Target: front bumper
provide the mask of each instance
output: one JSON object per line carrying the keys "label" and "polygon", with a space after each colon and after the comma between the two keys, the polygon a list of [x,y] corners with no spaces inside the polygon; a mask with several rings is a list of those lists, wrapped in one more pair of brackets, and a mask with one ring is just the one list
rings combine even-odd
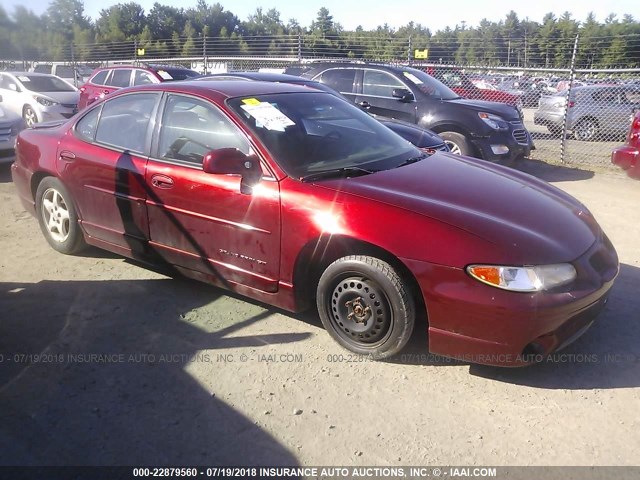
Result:
{"label": "front bumper", "polygon": [[521,122],[510,122],[508,130],[494,131],[491,135],[484,137],[476,137],[472,139],[475,146],[480,152],[482,158],[491,161],[502,161],[507,160],[512,161],[520,158],[529,156],[531,151],[535,149],[531,135]]}
{"label": "front bumper", "polygon": [[631,178],[640,179],[640,150],[636,148],[624,145],[613,150],[611,158],[612,163],[627,171],[627,173]]}
{"label": "front bumper", "polygon": [[539,360],[570,343],[585,331],[606,304],[608,294],[618,273],[618,259],[614,248],[604,236],[592,245],[590,249],[573,262],[579,277],[570,285],[546,292],[524,293],[510,292],[485,285],[473,279],[460,269],[411,260],[403,260],[416,276],[425,300],[429,325],[429,350],[433,353],[473,363],[502,366],[523,366]]}

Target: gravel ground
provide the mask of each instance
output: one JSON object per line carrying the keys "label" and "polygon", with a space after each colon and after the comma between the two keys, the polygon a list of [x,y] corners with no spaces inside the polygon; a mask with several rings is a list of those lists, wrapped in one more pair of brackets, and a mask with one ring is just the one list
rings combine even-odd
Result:
{"label": "gravel ground", "polygon": [[76,258],[58,254],[47,246],[35,220],[23,211],[17,199],[7,166],[1,166],[0,180],[0,464],[26,465],[247,464],[301,465],[640,465],[640,312],[639,184],[616,172],[594,172],[527,161],[520,167],[575,195],[592,210],[618,250],[622,268],[608,306],[592,329],[554,361],[522,369],[489,368],[436,359],[426,354],[424,328],[419,328],[403,355],[386,362],[360,362],[328,338],[315,314],[293,315],[194,282],[167,278],[107,253],[91,250]]}

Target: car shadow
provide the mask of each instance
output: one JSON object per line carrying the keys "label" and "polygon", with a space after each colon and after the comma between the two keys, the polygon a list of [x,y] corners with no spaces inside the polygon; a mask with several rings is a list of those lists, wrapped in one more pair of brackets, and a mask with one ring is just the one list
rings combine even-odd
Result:
{"label": "car shadow", "polygon": [[538,160],[524,159],[512,165],[512,168],[522,171],[550,183],[555,182],[578,181],[590,179],[595,175],[593,171],[584,169],[546,163]]}
{"label": "car shadow", "polygon": [[0,465],[298,465],[295,456],[274,438],[222,400],[229,383],[212,378],[205,388],[187,369],[198,368],[198,363],[215,364],[215,370],[225,366],[216,359],[228,357],[228,349],[249,346],[257,349],[269,345],[303,341],[310,333],[286,333],[243,335],[241,330],[272,315],[273,311],[252,307],[240,321],[222,316],[194,325],[191,316],[197,308],[219,300],[223,292],[194,281],[158,280],[46,281],[38,283],[0,283],[0,416]]}

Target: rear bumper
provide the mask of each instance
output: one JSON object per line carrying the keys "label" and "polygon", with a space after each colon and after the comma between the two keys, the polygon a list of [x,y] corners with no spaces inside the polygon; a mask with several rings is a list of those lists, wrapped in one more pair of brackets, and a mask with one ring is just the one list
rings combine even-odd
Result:
{"label": "rear bumper", "polygon": [[615,149],[612,153],[611,159],[612,163],[627,171],[628,174],[631,178],[640,179],[640,151],[639,149],[627,146],[622,146]]}
{"label": "rear bumper", "polygon": [[32,174],[31,172],[23,168],[17,163],[13,163],[11,166],[12,179],[15,186],[22,205],[28,212],[35,216],[36,212],[34,198],[30,187]]}
{"label": "rear bumper", "polygon": [[607,302],[608,294],[618,273],[618,261],[616,252],[608,241],[603,238],[598,241],[586,252],[573,262],[579,277],[570,285],[555,291],[528,293],[510,292],[485,285],[473,279],[461,269],[408,260],[404,261],[416,276],[425,300],[429,325],[429,350],[434,353],[468,362],[501,366],[523,366],[539,360],[565,346],[586,331]]}

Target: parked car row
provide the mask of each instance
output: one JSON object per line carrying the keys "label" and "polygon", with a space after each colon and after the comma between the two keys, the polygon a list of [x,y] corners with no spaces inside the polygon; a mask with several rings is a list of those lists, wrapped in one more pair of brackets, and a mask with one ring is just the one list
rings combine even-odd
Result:
{"label": "parked car row", "polygon": [[[586,207],[563,191],[522,172],[448,152],[428,155],[397,135],[352,102],[424,125],[442,126],[445,113],[468,119],[478,137],[471,136],[471,145],[490,148],[496,142],[511,146],[519,115],[513,106],[460,100],[448,88],[417,69],[334,65],[312,72],[324,83],[335,84],[353,100],[348,103],[333,93],[290,83],[239,80],[163,82],[121,89],[93,103],[72,118],[21,131],[11,175],[24,208],[36,217],[45,238],[56,251],[71,255],[87,244],[210,283],[294,312],[315,306],[326,330],[343,348],[375,359],[388,358],[403,350],[415,328],[428,329],[428,351],[477,363],[517,366],[529,364],[571,343],[587,331],[605,304],[619,268],[615,249]],[[430,105],[444,105],[441,113],[430,113]]]}
{"label": "parked car row", "polygon": [[553,95],[541,97],[538,108],[534,114],[534,124],[546,126],[553,135],[560,135],[563,130],[566,109],[566,125],[567,131],[572,132],[575,138],[583,141],[606,140],[616,140],[622,138],[627,132],[633,112],[640,107],[640,89],[634,87],[593,85],[572,88],[570,95],[568,90],[564,90]]}
{"label": "parked car row", "polygon": [[421,70],[409,67],[369,63],[327,62],[312,62],[287,68],[284,73],[294,73],[330,86],[352,102],[379,116],[405,121],[433,131],[443,138],[453,153],[476,157],[492,161],[509,161],[527,156],[534,147],[530,134],[526,129],[516,108],[502,103],[463,99],[444,84]]}

